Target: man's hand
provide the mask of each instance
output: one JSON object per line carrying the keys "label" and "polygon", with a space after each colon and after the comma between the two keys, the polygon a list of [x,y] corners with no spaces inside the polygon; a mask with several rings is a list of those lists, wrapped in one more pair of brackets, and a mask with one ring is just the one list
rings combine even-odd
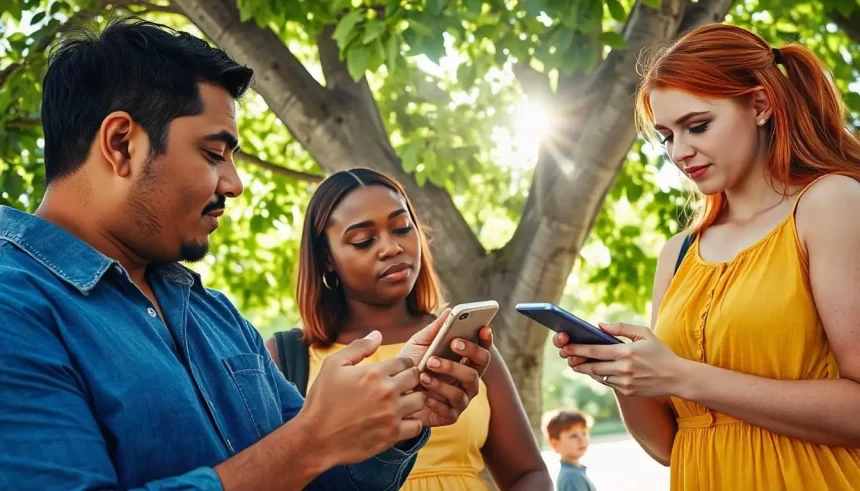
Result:
{"label": "man's hand", "polygon": [[[481,329],[479,335],[480,345],[459,338],[452,341],[451,347],[454,352],[462,356],[464,363],[457,363],[432,356],[427,365],[429,372],[421,374],[421,390],[427,394],[422,409],[409,417],[421,421],[424,426],[446,426],[454,423],[479,391],[479,381],[491,361],[490,350],[492,346],[492,331],[486,326]],[[414,335],[410,338],[398,356],[409,358],[417,365],[421,360],[450,313],[448,308],[438,319]]]}
{"label": "man's hand", "polygon": [[422,420],[407,417],[423,409],[425,396],[422,391],[413,391],[418,385],[418,372],[410,358],[400,357],[378,363],[356,366],[359,362],[374,353],[382,343],[381,335],[375,331],[366,337],[355,341],[342,350],[326,358],[314,383],[309,391],[304,407],[297,417],[305,420],[312,434],[308,436],[308,444],[324,448],[321,454],[331,456],[330,466],[360,462],[390,447],[397,442],[413,438],[420,434],[423,424]]}

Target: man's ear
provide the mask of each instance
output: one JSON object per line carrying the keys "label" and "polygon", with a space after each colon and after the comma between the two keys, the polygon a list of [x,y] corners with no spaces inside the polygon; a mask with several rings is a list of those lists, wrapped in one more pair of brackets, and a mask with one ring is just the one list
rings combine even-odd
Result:
{"label": "man's ear", "polygon": [[127,112],[121,111],[116,111],[109,114],[102,122],[97,135],[98,149],[114,175],[125,178],[131,176],[133,156],[141,152],[148,156],[149,150],[149,143],[141,128]]}

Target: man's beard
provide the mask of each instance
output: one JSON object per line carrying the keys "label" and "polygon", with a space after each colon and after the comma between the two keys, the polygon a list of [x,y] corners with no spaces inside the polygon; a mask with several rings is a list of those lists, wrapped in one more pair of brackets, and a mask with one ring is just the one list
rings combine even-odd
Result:
{"label": "man's beard", "polygon": [[[151,239],[158,240],[162,239],[162,226],[157,213],[152,207],[150,203],[158,198],[157,191],[161,184],[155,172],[156,159],[150,155],[144,166],[141,178],[136,182],[129,198],[129,214],[141,234]],[[180,244],[179,258],[172,258],[160,257],[155,261],[162,262],[184,261],[194,263],[206,257],[209,251],[209,244],[207,240],[205,243],[189,242]],[[223,209],[223,200],[220,205]]]}
{"label": "man's beard", "polygon": [[206,257],[209,251],[209,242],[201,244],[196,242],[190,242],[188,243],[182,243],[180,247],[180,259],[181,261],[194,263],[199,261]]}

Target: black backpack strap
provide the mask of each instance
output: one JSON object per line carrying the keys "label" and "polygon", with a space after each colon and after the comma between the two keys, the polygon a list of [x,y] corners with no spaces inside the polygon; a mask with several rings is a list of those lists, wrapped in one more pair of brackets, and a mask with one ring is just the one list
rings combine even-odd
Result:
{"label": "black backpack strap", "polygon": [[279,331],[274,334],[275,343],[277,348],[278,360],[278,367],[286,379],[296,385],[297,388],[302,397],[306,396],[307,385],[309,374],[309,350],[307,345],[302,339],[302,332],[300,328],[295,328],[288,331]]}
{"label": "black backpack strap", "polygon": [[676,263],[673,275],[676,273],[680,266],[690,247],[696,238],[696,234],[691,234],[686,236],[682,244]]}

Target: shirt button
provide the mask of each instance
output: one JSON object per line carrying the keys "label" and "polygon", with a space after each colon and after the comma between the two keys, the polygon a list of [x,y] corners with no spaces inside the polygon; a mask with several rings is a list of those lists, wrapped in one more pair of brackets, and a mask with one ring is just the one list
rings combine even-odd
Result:
{"label": "shirt button", "polygon": [[118,265],[115,265],[114,267],[114,271],[119,274],[122,274],[122,267]]}
{"label": "shirt button", "polygon": [[148,313],[150,317],[155,318],[157,315],[157,313],[155,309],[151,307],[147,308],[147,313]]}

